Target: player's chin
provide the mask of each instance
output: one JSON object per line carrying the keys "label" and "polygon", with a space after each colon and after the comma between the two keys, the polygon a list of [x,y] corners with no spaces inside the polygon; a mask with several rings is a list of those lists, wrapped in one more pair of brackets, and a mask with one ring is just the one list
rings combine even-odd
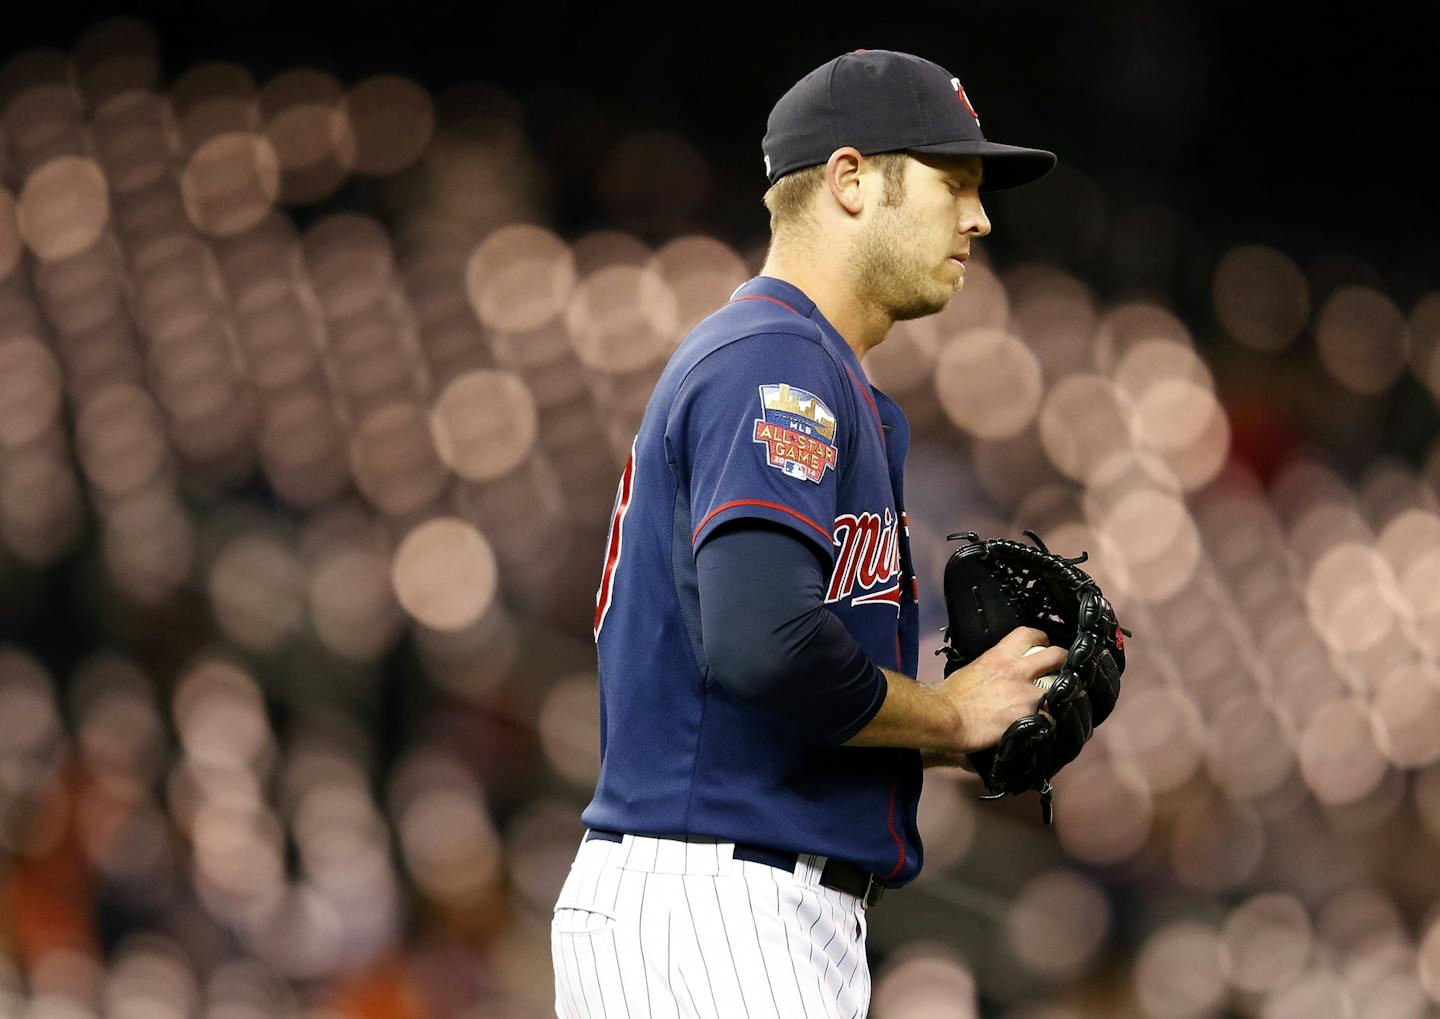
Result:
{"label": "player's chin", "polygon": [[955,293],[952,292],[916,300],[893,310],[892,316],[895,321],[902,321],[911,320],[939,313],[947,308]]}

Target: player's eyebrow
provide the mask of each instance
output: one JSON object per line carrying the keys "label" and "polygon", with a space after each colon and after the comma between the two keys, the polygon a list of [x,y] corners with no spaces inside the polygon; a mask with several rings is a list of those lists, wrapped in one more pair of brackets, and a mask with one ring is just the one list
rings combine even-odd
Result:
{"label": "player's eyebrow", "polygon": [[974,183],[979,184],[983,179],[983,167],[979,170],[974,170],[967,166],[957,166],[946,167],[943,172],[947,179],[962,184]]}

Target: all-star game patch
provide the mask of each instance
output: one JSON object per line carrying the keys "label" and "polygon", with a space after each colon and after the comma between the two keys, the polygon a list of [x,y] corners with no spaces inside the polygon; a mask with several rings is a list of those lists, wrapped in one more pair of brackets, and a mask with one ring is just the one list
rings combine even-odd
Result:
{"label": "all-star game patch", "polygon": [[768,465],[782,471],[789,476],[819,484],[827,468],[835,468],[837,463],[836,435],[837,421],[832,411],[813,393],[782,383],[759,386],[763,417],[754,421],[753,441],[765,445]]}

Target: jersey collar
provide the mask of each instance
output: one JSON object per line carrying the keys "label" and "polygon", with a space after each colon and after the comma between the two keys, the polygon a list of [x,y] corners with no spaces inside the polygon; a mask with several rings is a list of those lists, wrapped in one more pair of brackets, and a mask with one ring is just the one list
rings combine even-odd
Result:
{"label": "jersey collar", "polygon": [[729,300],[764,298],[775,301],[818,324],[827,343],[849,369],[859,384],[869,387],[869,383],[861,364],[854,351],[813,302],[796,286],[780,279],[763,275],[751,278],[734,291]]}

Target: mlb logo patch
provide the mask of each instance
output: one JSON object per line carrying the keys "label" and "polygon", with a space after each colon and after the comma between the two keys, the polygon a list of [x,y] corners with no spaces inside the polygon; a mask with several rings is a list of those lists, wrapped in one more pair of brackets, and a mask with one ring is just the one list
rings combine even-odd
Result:
{"label": "mlb logo patch", "polygon": [[835,468],[838,458],[836,439],[837,422],[834,413],[813,393],[782,383],[759,386],[762,416],[754,421],[753,441],[766,447],[766,463],[792,477],[820,484],[826,470]]}

